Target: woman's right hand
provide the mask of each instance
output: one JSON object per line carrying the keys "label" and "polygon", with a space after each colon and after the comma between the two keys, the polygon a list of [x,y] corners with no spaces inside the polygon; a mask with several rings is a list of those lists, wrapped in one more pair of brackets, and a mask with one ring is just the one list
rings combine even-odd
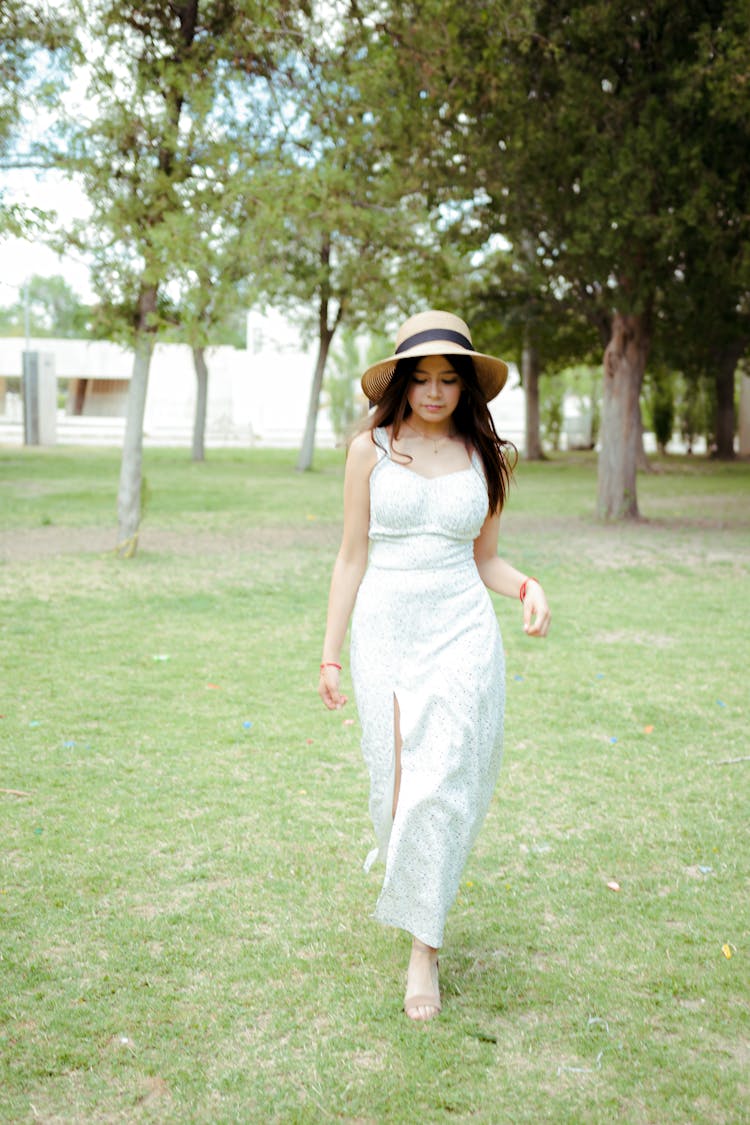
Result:
{"label": "woman's right hand", "polygon": [[326,665],[320,668],[320,674],[318,691],[323,702],[329,710],[340,710],[346,703],[348,698],[341,693],[339,684],[340,676],[340,670],[333,665]]}

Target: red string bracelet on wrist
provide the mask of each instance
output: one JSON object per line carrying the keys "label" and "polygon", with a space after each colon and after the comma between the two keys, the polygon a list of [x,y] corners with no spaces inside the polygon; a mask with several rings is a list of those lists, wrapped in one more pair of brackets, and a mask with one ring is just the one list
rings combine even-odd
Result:
{"label": "red string bracelet on wrist", "polygon": [[321,670],[327,667],[333,667],[341,671],[343,666],[335,662],[322,662],[320,665]]}
{"label": "red string bracelet on wrist", "polygon": [[537,579],[531,576],[523,580],[520,589],[519,594],[519,598],[522,604],[525,600],[528,582],[536,582],[539,584]]}

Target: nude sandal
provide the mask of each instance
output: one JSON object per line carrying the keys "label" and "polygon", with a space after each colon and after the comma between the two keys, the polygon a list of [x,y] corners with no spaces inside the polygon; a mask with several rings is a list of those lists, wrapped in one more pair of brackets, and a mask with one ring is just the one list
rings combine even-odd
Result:
{"label": "nude sandal", "polygon": [[[427,1022],[431,1019],[435,1018],[442,1010],[440,999],[439,995],[416,994],[405,999],[404,1004],[404,1010],[408,1017],[415,1022]],[[409,1013],[420,1007],[431,1007],[435,1009],[434,1014],[424,1018],[413,1016]]]}
{"label": "nude sandal", "polygon": [[[405,1013],[415,1022],[427,1022],[431,1019],[435,1018],[442,1010],[441,1000],[438,992],[431,994],[415,994],[405,998],[403,1008]],[[431,1007],[437,1010],[432,1015],[422,1019],[418,1017],[411,1016],[410,1013],[420,1007]],[[435,968],[439,973],[439,959],[435,960]]]}

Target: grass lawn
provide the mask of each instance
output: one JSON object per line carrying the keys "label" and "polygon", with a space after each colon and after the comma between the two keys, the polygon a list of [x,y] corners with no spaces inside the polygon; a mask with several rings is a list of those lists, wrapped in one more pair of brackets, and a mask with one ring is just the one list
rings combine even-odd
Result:
{"label": "grass lawn", "polygon": [[299,475],[289,452],[216,452],[195,466],[184,451],[146,451],[147,500],[139,554],[126,563],[113,557],[119,454],[114,450],[0,450],[0,560],[2,675],[0,710],[0,1121],[7,1122],[245,1122],[710,1123],[750,1123],[750,994],[748,670],[750,663],[750,465],[670,460],[639,480],[640,524],[605,527],[593,520],[597,467],[587,455],[520,467],[503,524],[503,554],[544,581],[553,609],[553,630],[545,643],[524,637],[518,603],[495,599],[508,659],[507,738],[502,780],[462,883],[441,956],[444,1015],[426,1026],[413,1026],[401,1012],[408,940],[369,918],[380,882],[360,869],[372,841],[356,713],[328,714],[315,693],[329,575],[339,536],[343,456],[320,452],[314,473]]}

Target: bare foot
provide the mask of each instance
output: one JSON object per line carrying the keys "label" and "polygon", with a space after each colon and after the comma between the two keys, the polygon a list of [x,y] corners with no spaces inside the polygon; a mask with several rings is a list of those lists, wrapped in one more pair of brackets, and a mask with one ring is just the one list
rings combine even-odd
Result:
{"label": "bare foot", "polygon": [[439,1014],[441,1007],[438,978],[438,950],[414,939],[407,974],[406,997],[404,1003],[404,1009],[408,1017],[417,1021],[425,1021],[433,1018]]}

